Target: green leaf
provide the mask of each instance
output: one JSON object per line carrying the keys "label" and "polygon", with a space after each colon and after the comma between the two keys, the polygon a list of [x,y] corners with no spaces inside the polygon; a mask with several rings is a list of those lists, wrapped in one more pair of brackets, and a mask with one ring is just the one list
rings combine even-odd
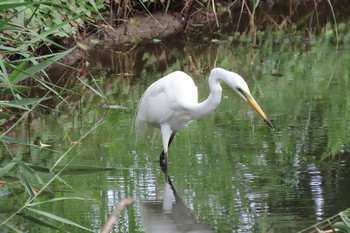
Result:
{"label": "green leaf", "polygon": [[340,214],[341,218],[343,222],[346,226],[348,230],[349,233],[350,231],[350,222],[349,218],[345,216],[342,214]]}
{"label": "green leaf", "polygon": [[0,120],[3,119],[9,118],[10,117],[14,115],[3,113],[4,112],[0,112]]}
{"label": "green leaf", "polygon": [[13,86],[9,88],[4,89],[2,94],[4,95],[8,95],[19,94],[24,92],[30,89],[32,87],[23,86],[19,86],[19,85],[17,86]]}
{"label": "green leaf", "polygon": [[350,217],[350,209],[348,209],[340,213],[342,215],[348,217]]}
{"label": "green leaf", "polygon": [[[50,65],[57,62],[60,59],[65,56],[72,51],[75,47],[72,48],[60,53],[57,53],[41,62],[23,71],[18,75],[16,77],[13,81],[12,79],[12,83],[16,83],[25,79],[28,77],[32,77],[37,73],[45,69]],[[5,65],[10,68],[12,69],[16,69],[18,68],[14,66],[7,63]]]}
{"label": "green leaf", "polygon": [[7,136],[1,135],[0,137],[0,141],[8,143],[12,143],[17,144],[26,145],[26,144],[20,141]]}
{"label": "green leaf", "polygon": [[16,108],[24,110],[28,110],[30,109],[26,106],[28,105],[32,105],[40,103],[40,102],[48,99],[50,98],[28,98],[26,99],[14,100],[6,102],[1,102],[0,100],[0,107],[9,108]]}
{"label": "green leaf", "polygon": [[24,106],[36,104],[42,101],[49,99],[50,98],[25,98],[27,99],[15,100],[7,102],[8,103],[18,105],[24,105]]}
{"label": "green leaf", "polygon": [[21,194],[24,193],[24,189],[16,188],[12,187],[10,188],[4,188],[0,189],[0,199],[10,198]]}
{"label": "green leaf", "polygon": [[29,5],[39,4],[38,3],[30,2],[23,3],[25,2],[17,3],[7,3],[9,2],[1,3],[0,1],[0,11],[8,10],[9,9],[21,7]]}
{"label": "green leaf", "polygon": [[93,232],[93,231],[72,221],[69,220],[53,214],[39,210],[34,209],[30,208],[28,208],[28,210],[35,213],[49,218],[60,222],[66,224],[74,226],[88,231]]}
{"label": "green leaf", "polygon": [[153,39],[154,44],[155,43],[158,43],[162,41],[161,39],[155,39],[157,38]]}
{"label": "green leaf", "polygon": [[81,78],[77,76],[76,78],[86,86],[90,88],[94,93],[98,95],[102,98],[104,98],[102,94],[95,89],[82,79]]}
{"label": "green leaf", "polygon": [[3,178],[2,179],[7,182],[18,182],[21,180],[19,179],[18,178],[14,176],[9,176],[5,175],[1,177]]}
{"label": "green leaf", "polygon": [[8,173],[8,171],[12,169],[16,164],[17,163],[12,161],[8,163],[5,167],[1,168],[0,169],[0,177],[1,177]]}
{"label": "green leaf", "polygon": [[338,229],[342,231],[340,232],[350,232],[350,231],[349,227],[348,229],[344,222],[337,222],[333,225]]}
{"label": "green leaf", "polygon": [[41,220],[41,219],[33,217],[33,216],[28,215],[24,214],[26,215],[17,215],[20,216],[36,224],[47,227],[61,231],[64,231],[62,230],[56,226],[52,224],[49,223],[49,222]]}
{"label": "green leaf", "polygon": [[23,107],[25,106],[15,104],[8,102],[4,102],[0,101],[0,108],[15,108],[25,110],[29,110],[28,107]]}
{"label": "green leaf", "polygon": [[22,161],[18,161],[18,166],[24,169],[25,170],[40,183],[43,184],[43,182],[40,177],[32,168]]}
{"label": "green leaf", "polygon": [[43,172],[47,173],[50,172],[50,169],[46,167],[35,165],[28,164],[26,165],[30,166],[30,168],[36,171]]}
{"label": "green leaf", "polygon": [[70,200],[80,200],[84,201],[88,200],[83,198],[77,197],[63,197],[61,198],[54,198],[47,201],[37,202],[33,202],[28,204],[28,206],[33,206],[37,205],[44,204],[57,201]]}
{"label": "green leaf", "polygon": [[34,38],[29,41],[28,43],[33,44],[39,41],[43,40],[48,36],[51,34],[55,33],[60,29],[64,27],[66,25],[78,18],[82,16],[83,14],[79,15],[75,15],[77,16],[71,18],[68,20],[64,21],[64,22],[53,27],[48,30],[45,31],[40,34]]}
{"label": "green leaf", "polygon": [[34,198],[35,194],[31,185],[28,179],[27,178],[19,168],[20,167],[16,167],[18,168],[18,171],[20,175],[21,176],[24,183],[24,185],[28,193],[32,198],[33,196]]}
{"label": "green leaf", "polygon": [[[28,59],[24,60],[18,67],[18,68],[13,71],[9,77],[9,81],[12,83],[17,77],[24,69],[27,65],[30,60]],[[33,54],[32,52],[32,54],[31,57]]]}

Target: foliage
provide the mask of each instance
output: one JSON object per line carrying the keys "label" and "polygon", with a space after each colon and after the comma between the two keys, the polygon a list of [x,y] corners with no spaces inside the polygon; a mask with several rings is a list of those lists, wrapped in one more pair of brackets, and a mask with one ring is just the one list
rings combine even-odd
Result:
{"label": "foliage", "polygon": [[337,214],[316,224],[301,231],[299,232],[301,233],[320,232],[318,233],[331,232],[350,232],[350,208]]}
{"label": "foliage", "polygon": [[23,44],[23,46],[17,48],[25,51],[27,47],[39,46],[35,42],[40,42],[44,39],[50,44],[53,42],[48,39],[64,38],[65,39],[81,37],[80,31],[86,30],[86,22],[91,21],[95,21],[97,16],[104,5],[102,0],[96,1],[77,0],[72,2],[73,1],[60,0],[36,2],[27,0],[23,2],[21,1],[2,1],[0,4],[0,10],[1,14],[0,18],[1,22],[0,27],[2,30],[1,36],[8,46],[16,47]]}
{"label": "foliage", "polygon": [[[44,193],[52,193],[52,182],[58,179],[58,175],[68,169],[70,161],[63,168],[55,169],[59,162],[82,140],[99,126],[103,121],[97,122],[70,147],[52,167],[42,167],[34,166],[23,158],[22,152],[27,148],[46,148],[50,146],[46,144],[32,144],[11,136],[14,129],[35,114],[40,114],[40,108],[47,109],[47,105],[42,103],[58,98],[58,103],[64,103],[70,106],[66,99],[68,94],[76,87],[69,89],[67,85],[59,86],[44,70],[54,64],[73,51],[75,47],[67,49],[60,44],[67,43],[69,39],[84,39],[84,32],[87,28],[85,24],[91,20],[96,20],[104,1],[73,1],[55,0],[53,1],[0,1],[0,48],[1,52],[0,61],[0,117],[2,128],[0,140],[6,150],[6,154],[12,158],[5,166],[0,169],[0,191],[1,201],[15,198],[17,207],[6,218],[0,216],[1,222],[0,229],[11,229],[15,231],[20,231],[17,227],[13,225],[13,219],[21,218],[26,222],[30,222],[53,229],[62,230],[54,224],[46,219],[90,231],[90,230],[72,221],[32,207],[36,204],[40,204],[37,198]],[[55,172],[50,176],[46,176],[46,181],[38,171]],[[94,86],[88,85],[94,92],[98,93]],[[66,199],[80,199],[75,196]],[[64,199],[53,199],[50,201],[60,201]],[[58,50],[62,52],[54,52]]]}

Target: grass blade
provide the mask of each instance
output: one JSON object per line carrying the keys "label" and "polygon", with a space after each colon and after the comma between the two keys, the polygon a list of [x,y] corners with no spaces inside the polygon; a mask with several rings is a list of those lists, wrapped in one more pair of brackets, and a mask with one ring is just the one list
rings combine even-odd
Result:
{"label": "grass blade", "polygon": [[350,232],[350,221],[348,217],[347,217],[342,214],[340,214],[341,218],[343,222],[347,228],[348,232]]}
{"label": "grass blade", "polygon": [[4,188],[0,189],[0,201],[1,199],[12,198],[21,194],[24,193],[24,189],[22,188],[18,188],[13,187],[9,188]]}
{"label": "grass blade", "polygon": [[0,141],[1,141],[5,143],[11,143],[15,144],[26,145],[26,144],[20,141],[4,135],[3,133],[0,137]]}
{"label": "grass blade", "polygon": [[30,197],[34,197],[35,195],[35,194],[31,185],[29,181],[25,175],[23,173],[17,165],[17,168],[20,175],[21,176],[24,183],[24,185],[27,191],[30,196]]}
{"label": "grass blade", "polygon": [[39,35],[28,42],[29,44],[33,44],[39,41],[41,41],[48,37],[51,34],[55,33],[60,29],[71,22],[77,19],[77,18],[81,18],[82,14],[81,14],[73,17],[68,20],[64,21],[64,22],[53,27],[48,30],[43,32]]}
{"label": "grass blade", "polygon": [[27,98],[29,99],[24,99],[16,100],[5,102],[0,101],[0,107],[9,108],[15,108],[25,110],[29,110],[28,105],[32,105],[40,103],[41,101],[49,99],[50,98],[30,98],[32,99]]}
{"label": "grass blade", "polygon": [[103,95],[94,88],[91,86],[86,82],[84,80],[77,76],[76,78],[86,86],[90,88],[93,92],[102,98],[105,99]]}
{"label": "grass blade", "polygon": [[12,169],[16,164],[16,162],[12,161],[5,166],[6,167],[0,168],[0,177],[1,177],[8,173],[8,171]]}
{"label": "grass blade", "polygon": [[54,198],[46,201],[31,203],[27,205],[29,206],[33,206],[42,204],[46,204],[52,202],[60,201],[69,200],[77,200],[86,201],[86,199],[78,197],[64,197],[60,198]]}
{"label": "grass blade", "polygon": [[19,166],[25,170],[34,178],[41,184],[43,184],[43,182],[38,174],[31,168],[22,161],[19,160],[17,163],[18,163],[18,167]]}
{"label": "grass blade", "polygon": [[329,5],[330,5],[331,10],[335,26],[335,29],[337,41],[337,48],[338,46],[339,39],[338,32],[338,28],[335,14],[332,4],[330,1],[331,0],[327,0]]}
{"label": "grass blade", "polygon": [[49,222],[41,220],[41,219],[28,215],[18,215],[38,225],[44,226],[50,228],[61,231],[64,231],[54,225],[49,223]]}
{"label": "grass blade", "polygon": [[27,209],[32,212],[49,218],[65,224],[71,225],[90,232],[94,232],[93,231],[72,221],[69,220],[53,214],[43,211],[30,208]]}
{"label": "grass blade", "polygon": [[[24,69],[26,67],[30,60],[28,59],[24,60],[17,68],[17,69],[14,70],[9,77],[9,81],[12,83],[17,77]],[[32,54],[31,57],[33,54],[32,52]]]}
{"label": "grass blade", "polygon": [[[24,71],[23,71],[18,75],[16,77],[13,81],[12,79],[12,83],[16,83],[25,79],[28,77],[32,77],[37,73],[45,69],[50,65],[56,62],[60,59],[65,56],[72,51],[75,47],[72,48],[67,50],[63,52],[54,54],[53,57],[50,58],[45,60],[45,61],[38,63],[40,64],[35,65],[28,69]],[[9,68],[13,69],[18,70],[17,67],[14,66],[8,63],[5,63],[5,65]]]}

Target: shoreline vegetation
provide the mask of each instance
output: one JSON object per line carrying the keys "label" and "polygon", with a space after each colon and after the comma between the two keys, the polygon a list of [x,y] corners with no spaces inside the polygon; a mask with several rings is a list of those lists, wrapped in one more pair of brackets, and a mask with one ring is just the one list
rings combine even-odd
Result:
{"label": "shoreline vegetation", "polygon": [[[207,0],[188,0],[174,1],[166,0],[112,1],[54,0],[52,1],[1,1],[0,6],[0,52],[0,84],[1,96],[0,107],[1,133],[0,140],[9,156],[0,168],[0,193],[2,197],[16,197],[22,201],[18,202],[19,207],[1,220],[0,229],[4,227],[17,231],[18,229],[11,222],[13,218],[23,217],[26,221],[56,230],[59,228],[42,220],[46,218],[86,230],[88,229],[72,221],[39,210],[34,207],[39,204],[36,200],[41,193],[50,191],[47,187],[63,172],[69,168],[69,164],[65,166],[57,166],[72,148],[98,127],[103,119],[97,122],[61,156],[52,168],[43,168],[26,163],[14,152],[14,148],[36,147],[41,149],[50,146],[45,144],[35,145],[21,141],[11,134],[12,130],[23,121],[35,114],[53,112],[63,105],[70,106],[67,97],[83,86],[107,101],[93,76],[82,78],[87,75],[86,66],[76,68],[76,63],[87,63],[87,51],[95,46],[108,48],[120,45],[133,46],[141,41],[156,41],[179,33],[193,41],[217,41],[226,40],[231,36],[249,35],[251,46],[259,48],[259,33],[267,28],[291,34],[302,34],[306,44],[312,34],[320,34],[331,33],[335,35],[334,45],[339,44],[339,27],[348,32],[348,27],[350,7],[347,0],[239,0],[229,1]],[[332,230],[336,228],[349,231],[349,209],[322,222],[322,226]],[[69,80],[52,80],[48,74],[58,67],[57,65],[76,69],[76,78]],[[52,173],[52,179],[44,183],[37,171]],[[304,232],[319,231],[321,225],[316,224]],[[22,193],[26,193],[25,199],[18,197]],[[63,198],[55,198],[50,201],[61,201]],[[34,188],[32,182],[38,184],[39,189]]]}

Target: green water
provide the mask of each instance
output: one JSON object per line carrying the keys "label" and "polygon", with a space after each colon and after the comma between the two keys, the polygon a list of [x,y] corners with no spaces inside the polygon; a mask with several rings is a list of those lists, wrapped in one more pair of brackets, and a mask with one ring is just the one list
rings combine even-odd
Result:
{"label": "green water", "polygon": [[[72,144],[104,118],[101,125],[95,129],[63,157],[59,165],[72,164],[49,185],[50,192],[40,195],[37,202],[60,197],[80,197],[85,200],[62,200],[39,205],[34,208],[66,218],[96,232],[101,229],[116,206],[124,198],[134,198],[137,202],[122,212],[113,232],[144,232],[148,229],[170,232],[170,228],[179,232],[186,232],[192,227],[200,232],[209,229],[219,232],[265,232],[271,225],[274,232],[295,232],[303,229],[350,207],[349,190],[350,175],[349,148],[350,94],[349,73],[350,67],[349,36],[342,36],[337,50],[334,36],[326,34],[312,39],[309,52],[300,36],[270,35],[261,38],[259,49],[252,48],[249,39],[237,41],[231,38],[225,43],[208,42],[196,45],[185,42],[179,42],[179,38],[158,43],[140,44],[135,48],[97,49],[89,55],[89,70],[93,75],[111,105],[122,105],[126,107],[107,110],[101,107],[106,102],[87,87],[67,99],[71,106],[65,106],[57,112],[45,115],[36,114],[17,127],[11,136],[37,145],[41,142],[52,146],[45,148],[20,148],[16,153],[21,155],[24,161],[37,165],[51,168]],[[193,77],[199,89],[200,101],[210,94],[206,79],[214,66],[220,67],[240,73],[246,80],[253,95],[276,129],[272,131],[249,105],[228,87],[223,84],[223,99],[217,110],[206,118],[194,122],[179,132],[170,148],[168,173],[178,194],[176,198],[170,189],[166,189],[164,175],[157,160],[162,149],[160,131],[147,130],[137,137],[133,128],[133,121],[138,102],[145,89],[154,81],[172,71],[183,70]],[[56,232],[49,228],[32,224],[17,216],[11,222],[25,232]],[[8,208],[18,207],[18,198],[25,201],[27,197],[23,196],[1,199],[1,206]],[[72,232],[84,232],[77,227],[48,220],[64,230]],[[163,210],[163,197],[169,192],[173,203],[172,210]],[[2,145],[1,161],[4,165],[9,160]],[[45,182],[52,178],[52,173],[39,173]],[[110,170],[94,170],[90,167],[110,168]],[[17,146],[11,146],[12,151],[16,151]],[[1,215],[4,219],[10,212]]]}

